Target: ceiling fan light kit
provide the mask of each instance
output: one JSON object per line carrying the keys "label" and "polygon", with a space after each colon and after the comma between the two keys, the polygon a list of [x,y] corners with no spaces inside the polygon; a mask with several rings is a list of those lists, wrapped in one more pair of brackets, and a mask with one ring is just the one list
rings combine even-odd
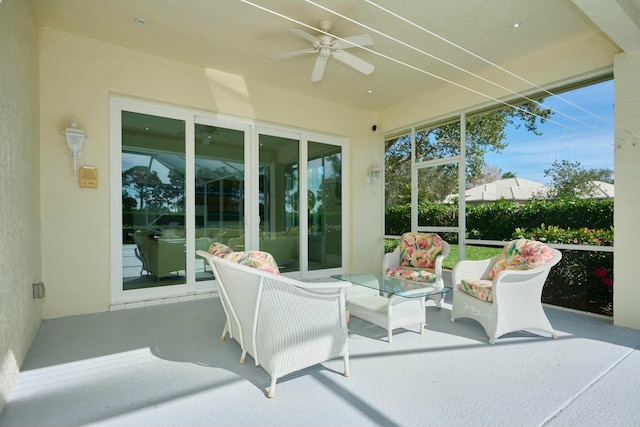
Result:
{"label": "ceiling fan light kit", "polygon": [[[374,65],[367,62],[350,53],[346,52],[345,49],[368,46],[373,45],[373,39],[367,34],[362,34],[344,38],[337,38],[327,34],[323,34],[317,37],[297,29],[290,30],[298,36],[312,43],[312,48],[294,51],[272,56],[270,60],[281,60],[312,53],[318,54],[311,75],[311,81],[316,82],[323,79],[328,59],[332,57],[345,64],[366,75],[371,74],[375,69]],[[321,21],[319,28],[324,33],[328,33],[332,27],[331,21]]]}

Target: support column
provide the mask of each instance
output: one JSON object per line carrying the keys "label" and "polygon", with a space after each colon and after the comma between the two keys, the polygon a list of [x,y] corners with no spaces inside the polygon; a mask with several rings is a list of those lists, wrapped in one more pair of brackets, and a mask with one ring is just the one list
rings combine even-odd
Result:
{"label": "support column", "polygon": [[640,330],[640,252],[638,248],[640,244],[640,138],[629,134],[640,135],[640,85],[637,80],[640,75],[640,50],[632,53],[621,53],[614,58],[615,98],[615,142],[616,146],[614,158],[615,192],[615,211],[614,215],[615,237],[614,268],[614,324]]}

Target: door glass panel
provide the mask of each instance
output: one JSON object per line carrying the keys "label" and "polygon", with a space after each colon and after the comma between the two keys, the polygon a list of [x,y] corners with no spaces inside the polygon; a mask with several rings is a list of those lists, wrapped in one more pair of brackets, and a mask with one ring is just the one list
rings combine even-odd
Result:
{"label": "door glass panel", "polygon": [[122,206],[123,250],[123,290],[137,289],[186,283],[185,232],[185,121],[124,111],[122,115]]}
{"label": "door glass panel", "polygon": [[274,257],[282,273],[299,271],[299,188],[299,140],[260,134],[259,139],[259,210],[260,222],[259,249],[271,253]]}
{"label": "door glass panel", "polygon": [[[196,124],[195,129],[195,242],[196,250],[207,250],[212,243],[218,242],[238,248],[244,244],[244,181],[245,177],[244,156],[244,132],[242,131],[200,124]],[[206,261],[196,255],[196,281],[209,280],[214,277]]]}
{"label": "door glass panel", "polygon": [[342,264],[342,219],[341,196],[342,184],[341,180],[342,164],[342,147],[314,142],[309,142],[308,147],[308,248],[309,270],[316,270],[330,268],[339,268]]}

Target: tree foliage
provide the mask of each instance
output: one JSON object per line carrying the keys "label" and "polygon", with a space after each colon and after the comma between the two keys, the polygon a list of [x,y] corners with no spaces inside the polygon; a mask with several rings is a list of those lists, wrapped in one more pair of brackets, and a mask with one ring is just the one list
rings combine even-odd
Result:
{"label": "tree foliage", "polygon": [[550,198],[572,198],[587,197],[594,194],[595,188],[594,181],[600,181],[609,183],[613,183],[613,171],[607,168],[593,169],[586,169],[578,162],[570,162],[566,160],[562,160],[561,162],[553,161],[551,168],[545,170],[543,175],[551,179],[550,189],[544,192],[543,196]]}
{"label": "tree foliage", "polygon": [[[526,129],[539,135],[538,125],[545,122],[552,114],[551,110],[539,108],[541,104],[529,102],[515,108],[511,107],[469,117],[466,123],[466,182],[476,182],[480,180],[486,167],[485,156],[489,151],[502,152],[507,145],[505,128],[510,124],[517,128],[524,125]],[[411,134],[387,140],[385,150],[386,203],[387,207],[410,200],[411,164]],[[417,162],[421,162],[460,155],[460,122],[456,121],[416,131],[415,156]],[[419,175],[419,200],[434,201],[442,201],[448,194],[457,193],[457,168],[448,165],[425,169]]]}
{"label": "tree foliage", "polygon": [[153,195],[155,189],[161,182],[156,171],[152,171],[146,166],[134,166],[122,173],[122,185],[123,189],[129,188],[134,192],[133,197],[137,199],[139,209],[143,209],[148,204],[150,200],[155,198]]}
{"label": "tree foliage", "polygon": [[484,184],[490,183],[503,178],[503,173],[502,175],[501,169],[494,165],[485,165],[482,170],[480,175],[477,176],[473,182],[467,183],[467,188],[474,187]]}
{"label": "tree foliage", "polygon": [[[138,210],[167,210],[173,212],[180,212],[184,210],[184,192],[185,182],[183,174],[175,170],[170,170],[168,175],[169,179],[169,183],[163,183],[157,172],[146,166],[137,165],[123,171],[122,176],[123,198],[123,206],[127,205],[133,207],[137,206]],[[136,198],[137,203],[134,203],[129,199]]]}

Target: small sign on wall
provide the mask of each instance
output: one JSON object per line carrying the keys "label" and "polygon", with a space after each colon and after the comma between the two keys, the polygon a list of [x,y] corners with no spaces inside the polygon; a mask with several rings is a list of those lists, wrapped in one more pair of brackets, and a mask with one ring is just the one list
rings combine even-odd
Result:
{"label": "small sign on wall", "polygon": [[96,167],[84,166],[79,168],[79,184],[81,188],[98,188],[98,171]]}

